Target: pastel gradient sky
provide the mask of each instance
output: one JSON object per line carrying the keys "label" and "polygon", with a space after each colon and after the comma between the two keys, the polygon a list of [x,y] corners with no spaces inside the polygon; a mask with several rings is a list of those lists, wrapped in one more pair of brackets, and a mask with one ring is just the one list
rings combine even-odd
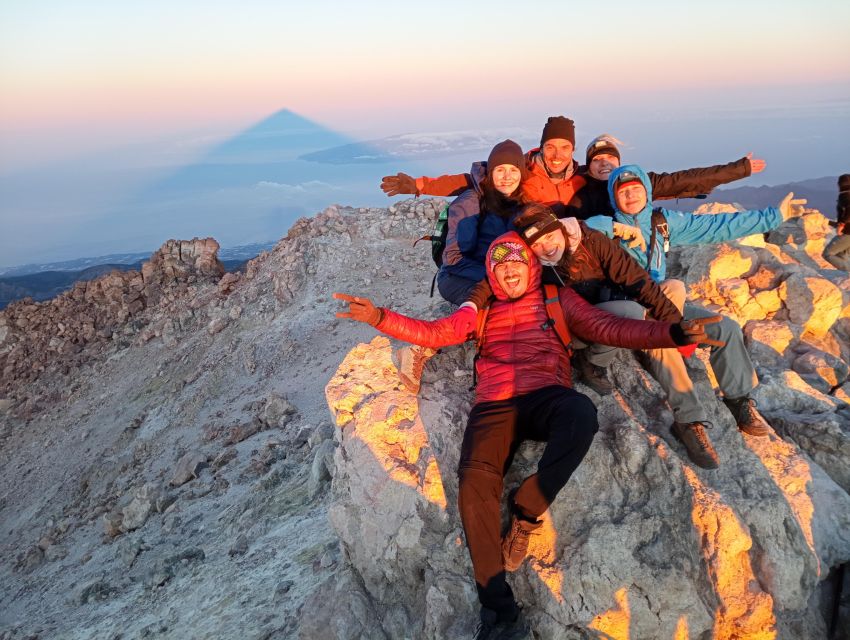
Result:
{"label": "pastel gradient sky", "polygon": [[[637,159],[662,170],[730,160],[751,150],[769,155],[766,182],[831,175],[850,170],[850,3],[845,0],[721,0],[699,3],[665,0],[591,2],[431,1],[419,3],[237,0],[1,0],[0,5],[0,228],[0,254],[20,244],[14,233],[29,233],[20,221],[68,222],[76,215],[108,215],[105,192],[117,202],[141,177],[115,174],[117,168],[138,171],[179,165],[285,108],[356,140],[396,134],[518,127],[538,132],[547,115],[564,114],[576,119],[579,149],[594,135],[608,130],[627,142]],[[56,255],[75,251],[56,240]],[[465,170],[450,162],[445,170]]]}
{"label": "pastel gradient sky", "polygon": [[[850,3],[838,1],[726,0],[701,3],[662,0],[597,2],[435,1],[414,3],[390,2],[152,0],[142,3],[108,0],[4,0],[0,5],[0,131],[21,162],[54,157],[99,145],[119,144],[186,129],[240,126],[286,107],[340,130],[390,134],[402,129],[437,127],[508,124],[545,104],[543,111],[565,111],[629,92],[636,101],[653,92],[748,91],[756,95],[782,87],[850,85]],[[3,155],[3,167],[14,166],[16,159]]]}

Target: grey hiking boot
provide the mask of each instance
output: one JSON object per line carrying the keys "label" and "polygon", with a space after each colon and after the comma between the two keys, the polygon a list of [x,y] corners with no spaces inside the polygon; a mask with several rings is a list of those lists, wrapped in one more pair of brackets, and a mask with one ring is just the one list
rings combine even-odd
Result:
{"label": "grey hiking boot", "polygon": [[523,640],[531,637],[529,628],[521,611],[517,611],[515,617],[510,620],[502,619],[496,611],[486,608],[482,608],[479,625],[477,626],[473,640]]}
{"label": "grey hiking boot", "polygon": [[397,366],[400,378],[409,392],[414,394],[418,394],[420,386],[423,369],[428,360],[436,354],[437,350],[416,345],[402,347],[393,353],[393,362]]}
{"label": "grey hiking boot", "polygon": [[705,425],[700,422],[682,423],[674,422],[671,428],[673,435],[685,446],[689,459],[698,466],[705,469],[716,469],[719,465],[719,458],[705,430]]}
{"label": "grey hiking boot", "polygon": [[534,532],[542,526],[542,522],[532,522],[519,518],[512,514],[510,527],[502,539],[502,554],[504,566],[506,571],[511,572],[517,570],[522,564],[527,554],[529,538]]}
{"label": "grey hiking boot", "polygon": [[600,395],[606,395],[611,393],[614,387],[608,379],[606,369],[590,362],[586,353],[586,348],[575,352],[571,363],[578,378],[581,381]]}
{"label": "grey hiking boot", "polygon": [[770,432],[770,428],[756,409],[756,402],[748,396],[736,399],[728,398],[723,399],[724,403],[730,411],[735,419],[739,430],[749,435],[758,437],[767,436]]}

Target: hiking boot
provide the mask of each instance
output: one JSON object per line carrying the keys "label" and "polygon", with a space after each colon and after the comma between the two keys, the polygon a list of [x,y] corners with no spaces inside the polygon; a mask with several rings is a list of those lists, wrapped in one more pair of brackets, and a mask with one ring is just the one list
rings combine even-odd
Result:
{"label": "hiking boot", "polygon": [[705,469],[716,469],[719,465],[719,458],[706,433],[704,424],[700,422],[682,423],[674,422],[671,428],[673,435],[685,446],[689,459],[698,466]]}
{"label": "hiking boot", "polygon": [[572,365],[578,377],[581,381],[600,395],[606,395],[611,393],[614,387],[608,379],[606,369],[594,364],[589,361],[584,349],[576,351],[572,359]]}
{"label": "hiking boot", "polygon": [[479,625],[477,626],[473,640],[522,640],[530,637],[529,632],[529,628],[521,611],[518,610],[514,618],[510,620],[500,619],[499,615],[496,611],[486,608],[482,608]]}
{"label": "hiking boot", "polygon": [[767,436],[770,432],[770,428],[756,409],[756,402],[748,396],[736,399],[724,398],[723,401],[732,414],[736,421],[739,430],[749,435],[758,437]]}
{"label": "hiking boot", "polygon": [[504,566],[506,571],[511,572],[517,570],[521,565],[526,557],[529,541],[529,536],[542,526],[542,522],[533,522],[519,518],[512,514],[510,527],[502,539],[502,554]]}
{"label": "hiking boot", "polygon": [[400,378],[407,390],[414,394],[418,394],[420,387],[422,373],[425,365],[430,358],[437,353],[437,350],[416,345],[411,345],[400,348],[393,353],[393,362],[397,367]]}

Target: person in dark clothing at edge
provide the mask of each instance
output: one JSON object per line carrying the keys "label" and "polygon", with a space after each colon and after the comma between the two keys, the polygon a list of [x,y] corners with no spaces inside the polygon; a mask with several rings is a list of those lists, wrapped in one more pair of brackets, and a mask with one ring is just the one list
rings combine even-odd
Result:
{"label": "person in dark clothing at edge", "polygon": [[850,272],[850,174],[842,174],[838,180],[839,193],[837,200],[836,211],[837,215],[835,225],[837,235],[828,243],[823,252],[823,258],[836,268]]}
{"label": "person in dark clothing at edge", "polygon": [[[527,554],[528,536],[543,523],[540,519],[587,453],[598,427],[595,407],[589,398],[571,388],[568,350],[549,324],[541,281],[541,266],[518,233],[509,232],[494,240],[486,255],[486,274],[495,298],[478,337],[478,312],[472,303],[465,303],[450,316],[431,321],[414,319],[375,306],[368,299],[335,292],[334,297],[349,303],[349,310],[336,315],[365,322],[391,337],[434,348],[477,338],[481,349],[476,364],[478,380],[475,399],[464,434],[458,471],[458,507],[472,563],[481,610],[476,639],[525,637],[527,628],[506,578],[506,571],[517,569]],[[705,327],[718,319],[673,323],[625,319],[608,314],[588,304],[570,288],[560,288],[557,298],[570,332],[583,339],[628,348],[665,347],[698,343],[706,339]],[[511,524],[504,537],[500,536],[502,482],[520,443],[527,439],[547,442],[535,473],[524,479],[510,499]]]}
{"label": "person in dark clothing at edge", "polygon": [[[465,301],[473,287],[485,277],[484,259],[489,246],[495,238],[513,228],[512,221],[522,208],[522,186],[527,175],[522,148],[510,139],[494,145],[486,163],[476,163],[471,170],[471,187],[463,191],[449,206],[447,235],[442,264],[437,275],[436,284],[442,297],[457,306]],[[437,352],[433,349],[415,345],[402,347],[394,352],[393,357],[402,381],[411,392],[417,393],[425,363]]]}
{"label": "person in dark clothing at edge", "polygon": [[[603,215],[593,217],[585,221],[588,227],[597,229],[612,237],[614,224],[618,222],[639,226],[649,243],[646,248],[622,245],[657,283],[664,282],[666,277],[666,253],[670,246],[719,243],[754,234],[769,231],[791,217],[800,215],[805,200],[793,200],[793,193],[789,193],[777,207],[726,214],[700,214],[660,209],[667,227],[667,235],[651,232],[653,215],[651,183],[647,174],[637,165],[624,165],[611,172],[608,185],[609,198],[615,212],[613,218]],[[732,414],[740,431],[751,436],[767,436],[771,430],[756,409],[750,394],[759,381],[745,346],[740,325],[729,317],[723,316],[721,321],[706,328],[710,338],[723,346],[712,346],[709,359],[725,404]],[[674,435],[684,443],[692,462],[712,469],[719,464],[718,457],[704,429],[709,423],[706,411],[694,389],[681,355],[675,350],[661,350],[650,359],[650,370],[666,392],[676,420],[672,427]],[[676,294],[672,288],[667,290],[667,294],[687,320],[715,314],[694,304],[685,304],[685,290],[682,286]]]}

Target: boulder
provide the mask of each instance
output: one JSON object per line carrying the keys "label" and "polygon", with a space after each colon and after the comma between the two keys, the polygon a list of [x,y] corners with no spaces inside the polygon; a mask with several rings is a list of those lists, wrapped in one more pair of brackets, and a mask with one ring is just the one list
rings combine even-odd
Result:
{"label": "boulder", "polygon": [[823,278],[804,277],[800,274],[793,274],[780,285],[779,296],[788,310],[790,321],[803,328],[804,333],[810,333],[816,336],[821,336],[827,333],[839,317],[842,309],[842,293],[834,284]]}
{"label": "boulder", "polygon": [[[509,580],[539,637],[587,637],[591,634],[643,638],[681,637],[683,627],[691,637],[746,637],[785,632],[805,610],[823,572],[850,557],[850,496],[793,444],[778,437],[752,438],[740,435],[726,411],[711,403],[712,437],[723,462],[716,472],[694,469],[669,433],[668,413],[659,410],[655,387],[631,359],[616,367],[618,392],[597,401],[601,428],[588,455],[545,516],[542,532],[531,540],[529,559]],[[405,620],[411,637],[453,638],[472,633],[477,608],[468,559],[456,507],[458,448],[470,399],[466,390],[451,382],[456,360],[441,355],[431,360],[437,380],[424,383],[418,398],[407,393],[398,381],[387,339],[380,337],[351,349],[326,388],[326,396],[339,430],[330,519],[338,534],[351,570],[359,577],[369,604],[396,620]],[[533,469],[543,446],[523,444],[505,481],[505,494]],[[396,623],[382,617],[380,631],[398,638]],[[814,626],[803,637],[815,639],[823,628]]]}
{"label": "boulder", "polygon": [[208,460],[207,456],[198,450],[186,452],[177,462],[174,472],[170,481],[171,486],[180,486],[199,476],[200,471],[208,466]]}

